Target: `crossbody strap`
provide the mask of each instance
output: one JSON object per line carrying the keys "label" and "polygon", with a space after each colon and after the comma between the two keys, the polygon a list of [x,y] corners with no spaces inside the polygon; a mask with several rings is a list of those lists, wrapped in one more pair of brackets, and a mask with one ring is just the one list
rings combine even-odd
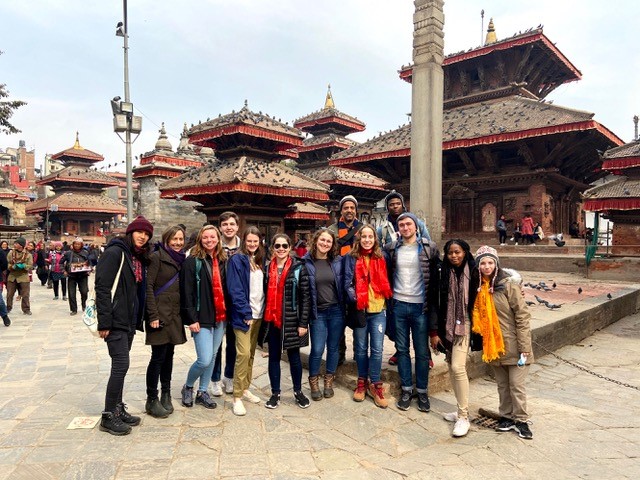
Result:
{"label": "crossbody strap", "polygon": [[123,266],[124,260],[124,253],[122,253],[120,265],[116,276],[111,290],[111,301],[113,302],[117,288],[121,274]]}

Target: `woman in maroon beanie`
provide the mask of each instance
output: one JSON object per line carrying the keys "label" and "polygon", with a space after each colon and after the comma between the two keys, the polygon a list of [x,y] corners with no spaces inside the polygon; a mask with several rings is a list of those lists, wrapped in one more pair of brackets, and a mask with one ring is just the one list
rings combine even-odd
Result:
{"label": "woman in maroon beanie", "polygon": [[95,289],[99,334],[107,344],[111,361],[111,372],[106,391],[105,405],[99,429],[115,435],[125,435],[131,432],[131,426],[139,425],[140,417],[129,415],[122,400],[124,383],[130,362],[130,351],[136,329],[142,330],[146,288],[146,268],[149,262],[148,258],[150,247],[149,241],[153,235],[153,227],[149,221],[142,216],[138,217],[128,225],[125,236],[111,241],[100,258],[96,268]]}

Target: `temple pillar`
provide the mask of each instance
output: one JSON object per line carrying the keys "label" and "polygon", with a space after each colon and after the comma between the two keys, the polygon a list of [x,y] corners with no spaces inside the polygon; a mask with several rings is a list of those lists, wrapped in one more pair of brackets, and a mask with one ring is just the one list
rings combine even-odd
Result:
{"label": "temple pillar", "polygon": [[415,0],[413,54],[412,93],[411,150],[410,194],[412,211],[426,222],[433,240],[440,243],[442,233],[442,135],[444,80],[444,74],[442,69],[444,36],[443,30],[444,18],[442,0]]}

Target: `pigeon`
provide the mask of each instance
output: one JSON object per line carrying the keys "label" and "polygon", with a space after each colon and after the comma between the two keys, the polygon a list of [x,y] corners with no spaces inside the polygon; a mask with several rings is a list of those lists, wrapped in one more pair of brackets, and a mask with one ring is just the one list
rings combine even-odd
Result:
{"label": "pigeon", "polygon": [[551,304],[547,303],[546,306],[550,309],[557,309],[561,308],[561,304]]}
{"label": "pigeon", "polygon": [[543,299],[542,299],[536,295],[534,295],[535,299],[541,304],[546,304],[544,305],[548,304],[548,301],[547,301]]}
{"label": "pigeon", "polygon": [[557,286],[558,285],[554,282],[552,285],[553,288],[555,289]]}
{"label": "pigeon", "polygon": [[582,289],[580,286],[578,289],[578,294],[581,294],[583,290]]}
{"label": "pigeon", "polygon": [[608,292],[607,297],[610,301],[612,298],[612,297],[611,293],[609,293]]}
{"label": "pigeon", "polygon": [[535,302],[527,301],[524,302],[529,306],[534,306],[535,304]]}

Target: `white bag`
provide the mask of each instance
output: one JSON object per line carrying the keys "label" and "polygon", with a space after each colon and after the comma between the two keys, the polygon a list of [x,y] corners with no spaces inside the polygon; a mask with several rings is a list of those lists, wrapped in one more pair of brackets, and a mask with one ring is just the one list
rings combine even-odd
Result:
{"label": "white bag", "polygon": [[[99,336],[98,327],[97,311],[95,299],[95,291],[91,290],[88,295],[85,309],[83,315],[83,322],[85,325],[94,336]],[[124,254],[123,252],[121,259],[120,265],[111,290],[111,301],[113,302],[120,277],[124,261]]]}

